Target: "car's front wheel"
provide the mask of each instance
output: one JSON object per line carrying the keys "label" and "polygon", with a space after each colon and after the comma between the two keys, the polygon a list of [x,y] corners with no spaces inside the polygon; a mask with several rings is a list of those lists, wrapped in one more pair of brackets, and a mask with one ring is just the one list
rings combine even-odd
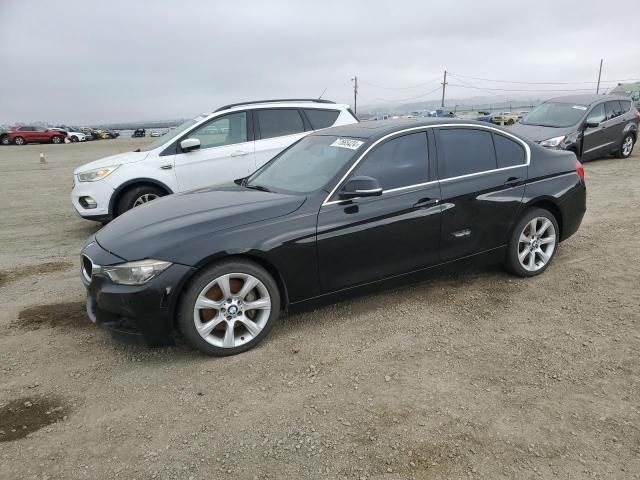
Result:
{"label": "car's front wheel", "polygon": [[559,228],[555,216],[547,210],[539,208],[533,208],[528,210],[515,227],[511,237],[505,262],[507,269],[517,276],[528,277],[537,275],[545,271],[556,253],[559,240]]}
{"label": "car's front wheel", "polygon": [[137,207],[163,196],[167,193],[157,187],[150,185],[138,185],[140,186],[135,186],[126,191],[120,198],[117,204],[117,216],[135,207]]}
{"label": "car's front wheel", "polygon": [[72,136],[70,139],[71,142],[74,143],[78,142],[79,140],[77,136]]}
{"label": "car's front wheel", "polygon": [[15,137],[14,141],[15,145],[25,145],[26,142],[25,141],[23,137],[18,137],[20,136],[16,137]]}
{"label": "car's front wheel", "polygon": [[632,153],[635,141],[634,140],[634,136],[631,134],[627,134],[623,139],[620,145],[620,148],[618,154],[619,158],[628,158]]}
{"label": "car's front wheel", "polygon": [[179,310],[178,327],[190,345],[208,355],[221,356],[237,354],[253,348],[266,336],[279,316],[280,306],[280,297],[278,287],[274,279],[265,269],[254,263],[244,260],[231,260],[218,263],[204,269],[190,284],[183,295]]}

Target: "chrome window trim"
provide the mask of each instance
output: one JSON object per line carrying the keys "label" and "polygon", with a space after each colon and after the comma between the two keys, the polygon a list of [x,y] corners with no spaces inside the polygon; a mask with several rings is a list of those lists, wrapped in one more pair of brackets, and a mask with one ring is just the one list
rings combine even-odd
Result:
{"label": "chrome window trim", "polygon": [[325,199],[320,207],[343,202],[346,200],[329,200],[344,183],[347,178],[369,152],[373,148],[385,140],[395,135],[410,132],[425,131],[430,128],[451,127],[469,127],[495,131],[513,139],[524,147],[526,160],[524,164],[507,167],[498,168],[449,178],[435,180],[428,182],[401,187],[388,190],[383,190],[383,194],[424,186],[441,182],[446,182],[496,172],[517,168],[526,167],[530,165],[531,152],[528,144],[514,135],[492,126],[486,125],[460,123],[442,124],[414,127],[393,132],[382,137],[376,141],[366,149],[343,176]]}

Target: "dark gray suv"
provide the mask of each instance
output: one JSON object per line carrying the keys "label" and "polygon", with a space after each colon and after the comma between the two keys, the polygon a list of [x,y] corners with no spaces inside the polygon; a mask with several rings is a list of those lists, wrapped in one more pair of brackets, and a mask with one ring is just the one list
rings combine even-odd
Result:
{"label": "dark gray suv", "polygon": [[629,98],[615,95],[572,95],[552,99],[536,107],[512,127],[512,131],[527,137],[543,146],[573,151],[580,160],[587,160],[610,154],[615,154],[622,158],[629,157],[637,140],[640,115]]}

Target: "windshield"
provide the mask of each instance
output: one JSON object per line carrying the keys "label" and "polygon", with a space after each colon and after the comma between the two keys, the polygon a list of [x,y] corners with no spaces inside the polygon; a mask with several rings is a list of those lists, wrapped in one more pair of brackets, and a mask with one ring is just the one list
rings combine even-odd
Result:
{"label": "windshield", "polygon": [[298,193],[309,193],[325,187],[344,166],[348,164],[363,144],[362,140],[332,136],[317,136],[306,136],[276,157],[248,178],[244,186],[271,190]]}
{"label": "windshield", "polygon": [[159,147],[171,141],[178,136],[190,128],[203,119],[203,117],[198,117],[198,118],[189,120],[172,130],[169,130],[167,133],[145,147],[140,148],[140,151],[149,151]]}
{"label": "windshield", "polygon": [[576,125],[586,112],[587,107],[583,105],[576,105],[568,103],[544,103],[535,108],[521,119],[520,124],[561,128]]}

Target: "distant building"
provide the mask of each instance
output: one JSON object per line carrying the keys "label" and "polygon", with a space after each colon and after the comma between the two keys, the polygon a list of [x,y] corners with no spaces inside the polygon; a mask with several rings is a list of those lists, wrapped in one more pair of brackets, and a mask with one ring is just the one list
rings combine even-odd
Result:
{"label": "distant building", "polygon": [[640,82],[636,82],[634,83],[623,84],[619,84],[609,93],[614,94],[621,95],[630,97],[634,102],[636,107],[640,109]]}

